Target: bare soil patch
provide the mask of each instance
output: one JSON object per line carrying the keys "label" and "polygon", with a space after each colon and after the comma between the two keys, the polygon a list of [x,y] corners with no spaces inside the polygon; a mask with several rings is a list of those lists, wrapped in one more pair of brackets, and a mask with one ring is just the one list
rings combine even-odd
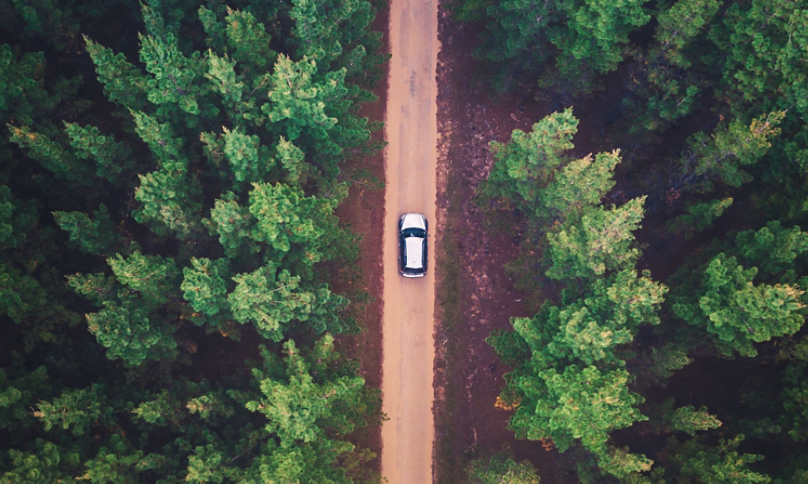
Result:
{"label": "bare soil patch", "polygon": [[576,482],[558,466],[559,453],[549,444],[516,440],[506,425],[511,413],[495,406],[507,369],[484,339],[495,329],[512,329],[510,318],[534,315],[536,307],[526,307],[525,295],[518,292],[502,266],[516,257],[518,241],[506,234],[495,236],[486,231],[484,214],[474,205],[474,190],[487,175],[493,163],[488,145],[491,140],[508,141],[513,129],[530,130],[532,124],[551,112],[549,106],[512,95],[492,96],[475,80],[476,66],[470,55],[477,38],[474,25],[454,23],[442,8],[439,21],[439,36],[442,46],[438,64],[438,224],[441,237],[437,242],[438,290],[435,393],[436,433],[436,483],[456,484],[465,481],[463,469],[470,459],[496,451],[511,450],[518,460],[528,459],[536,466],[544,483]]}

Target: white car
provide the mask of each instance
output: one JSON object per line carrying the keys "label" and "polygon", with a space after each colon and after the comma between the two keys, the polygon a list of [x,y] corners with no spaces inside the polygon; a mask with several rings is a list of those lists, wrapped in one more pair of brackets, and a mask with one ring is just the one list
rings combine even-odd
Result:
{"label": "white car", "polygon": [[401,216],[399,223],[399,270],[402,276],[407,277],[423,277],[427,269],[427,252],[428,224],[424,215],[419,213],[407,213]]}

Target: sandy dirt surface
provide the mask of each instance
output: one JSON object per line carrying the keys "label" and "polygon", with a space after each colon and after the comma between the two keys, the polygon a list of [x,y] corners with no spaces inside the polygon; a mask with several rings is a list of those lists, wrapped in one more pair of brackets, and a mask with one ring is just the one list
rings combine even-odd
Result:
{"label": "sandy dirt surface", "polygon": [[434,429],[432,408],[433,402],[434,320],[434,266],[431,262],[425,278],[407,279],[398,275],[396,230],[398,218],[404,212],[421,212],[431,223],[430,256],[433,250],[436,188],[436,89],[435,72],[439,47],[437,32],[437,0],[392,0],[390,7],[389,36],[392,56],[389,67],[387,107],[385,133],[388,144],[385,151],[386,171],[383,295],[383,374],[382,378],[383,408],[389,419],[382,427],[382,474],[390,484],[432,484],[432,464]]}

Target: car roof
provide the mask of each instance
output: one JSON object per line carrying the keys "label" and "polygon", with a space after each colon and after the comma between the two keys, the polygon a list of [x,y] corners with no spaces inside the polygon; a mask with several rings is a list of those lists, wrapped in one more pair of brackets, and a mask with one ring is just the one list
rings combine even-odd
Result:
{"label": "car roof", "polygon": [[422,255],[424,238],[420,237],[407,237],[405,240],[407,257],[406,258],[406,268],[415,269],[419,269],[423,268],[423,260]]}
{"label": "car roof", "polygon": [[426,218],[422,214],[418,213],[407,213],[401,216],[401,226],[402,230],[408,228],[418,228],[426,230]]}

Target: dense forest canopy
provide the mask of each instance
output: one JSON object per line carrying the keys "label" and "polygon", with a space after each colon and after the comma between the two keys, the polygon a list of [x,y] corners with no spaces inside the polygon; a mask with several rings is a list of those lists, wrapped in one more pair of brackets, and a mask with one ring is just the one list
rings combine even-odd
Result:
{"label": "dense forest canopy", "polygon": [[378,6],[365,1],[232,2],[187,0],[110,1],[1,0],[0,5],[0,164],[0,322],[3,331],[0,373],[0,483],[104,482],[374,482],[379,479],[366,464],[375,455],[350,443],[352,432],[381,421],[379,391],[365,386],[355,363],[337,354],[333,334],[356,332],[348,295],[332,292],[327,266],[354,259],[357,236],[341,225],[334,213],[352,183],[364,175],[343,170],[346,161],[378,151],[369,134],[380,127],[357,115],[359,104],[375,99],[370,90],[381,75],[381,35],[369,29]]}
{"label": "dense forest canopy", "polygon": [[[808,280],[808,185],[806,105],[808,86],[808,4],[786,0],[564,1],[504,1],[456,0],[450,4],[455,19],[479,27],[479,42],[474,53],[483,66],[492,90],[509,90],[547,102],[555,113],[537,121],[529,132],[515,130],[508,142],[491,142],[494,167],[478,192],[479,203],[522,241],[520,255],[507,266],[515,281],[538,302],[535,316],[512,319],[513,331],[496,331],[487,339],[510,369],[498,405],[512,411],[509,426],[518,438],[551,442],[582,482],[796,483],[808,480],[805,442],[808,431],[808,338],[805,327]],[[471,463],[470,482],[487,482],[480,468],[498,468],[501,475],[523,476],[508,482],[535,482],[509,456],[498,455]],[[599,127],[592,139],[576,137],[579,122]],[[595,152],[582,158],[572,155],[578,142]]]}

